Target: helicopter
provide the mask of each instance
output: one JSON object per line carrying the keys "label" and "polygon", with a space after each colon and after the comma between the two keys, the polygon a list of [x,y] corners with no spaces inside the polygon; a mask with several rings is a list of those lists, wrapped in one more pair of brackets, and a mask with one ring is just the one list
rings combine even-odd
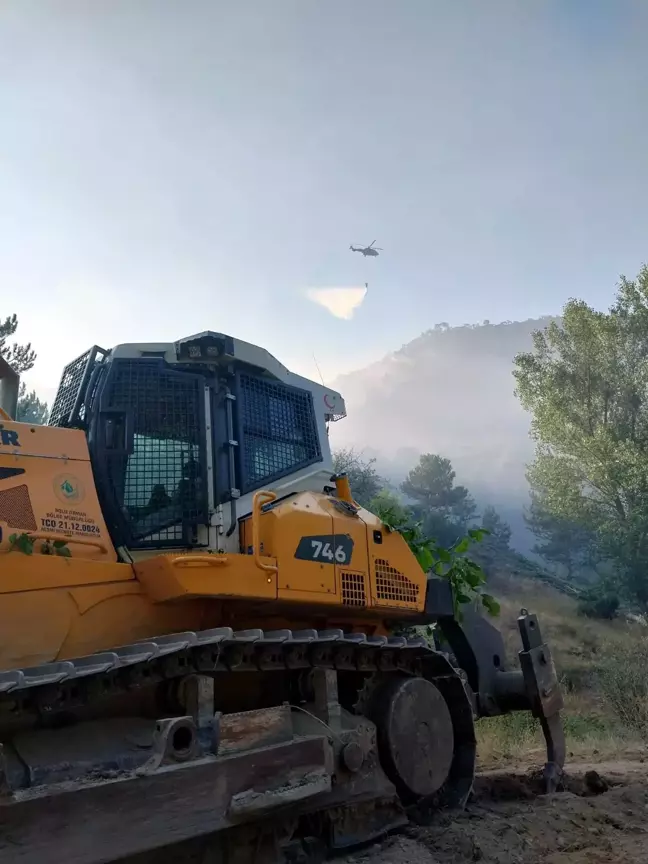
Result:
{"label": "helicopter", "polygon": [[350,245],[349,249],[354,252],[359,252],[363,254],[363,256],[378,257],[380,251],[382,251],[381,247],[374,247],[375,239],[369,246],[363,247],[356,246]]}

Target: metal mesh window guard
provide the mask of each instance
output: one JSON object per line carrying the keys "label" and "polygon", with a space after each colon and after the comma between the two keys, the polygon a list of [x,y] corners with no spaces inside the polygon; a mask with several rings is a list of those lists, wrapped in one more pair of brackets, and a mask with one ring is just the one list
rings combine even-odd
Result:
{"label": "metal mesh window guard", "polygon": [[85,409],[87,402],[87,390],[90,378],[94,369],[106,357],[106,352],[97,346],[95,346],[67,365],[64,369],[48,420],[48,425],[68,427],[83,425],[85,418]]}
{"label": "metal mesh window guard", "polygon": [[195,376],[165,370],[163,364],[141,361],[119,361],[110,373],[107,408],[130,410],[133,420],[133,452],[125,458],[111,460],[113,488],[129,526],[133,543],[142,546],[177,545],[193,545],[197,526],[206,521],[206,493],[204,473],[203,442],[204,434],[201,405],[203,394],[201,381]]}
{"label": "metal mesh window guard", "polygon": [[321,455],[311,396],[309,392],[286,386],[280,383],[241,373],[239,380],[239,418],[241,433],[243,471],[242,486],[244,492],[257,488],[272,479],[276,479],[320,459]]}

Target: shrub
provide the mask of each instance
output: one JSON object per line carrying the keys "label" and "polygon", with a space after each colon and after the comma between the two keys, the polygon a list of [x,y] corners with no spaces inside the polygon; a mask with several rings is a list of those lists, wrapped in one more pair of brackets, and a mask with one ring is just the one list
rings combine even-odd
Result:
{"label": "shrub", "polygon": [[646,672],[648,665],[648,634],[638,633],[635,638],[612,644],[606,645],[601,653],[601,659],[596,674],[603,697],[621,722],[623,726],[639,734],[644,740],[648,740],[648,676]]}
{"label": "shrub", "polygon": [[578,607],[579,614],[587,617],[607,620],[611,620],[616,617],[620,604],[619,596],[612,590],[599,588],[595,588],[583,594]]}

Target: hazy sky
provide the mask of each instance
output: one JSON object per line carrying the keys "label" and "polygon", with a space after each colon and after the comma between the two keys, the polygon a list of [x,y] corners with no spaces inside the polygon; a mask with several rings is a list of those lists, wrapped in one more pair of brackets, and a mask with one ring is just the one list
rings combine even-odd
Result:
{"label": "hazy sky", "polygon": [[[0,314],[19,313],[21,338],[33,341],[40,360],[28,380],[49,396],[65,363],[93,343],[172,340],[209,328],[264,345],[295,370],[314,377],[313,351],[327,380],[395,349],[435,323],[514,319],[557,312],[570,294],[607,306],[620,271],[632,276],[648,254],[648,0],[192,0],[3,0],[0,9]],[[334,317],[307,297],[311,288],[364,284],[370,283],[365,300],[349,321]],[[376,260],[349,252],[348,244],[374,241],[385,250]]]}

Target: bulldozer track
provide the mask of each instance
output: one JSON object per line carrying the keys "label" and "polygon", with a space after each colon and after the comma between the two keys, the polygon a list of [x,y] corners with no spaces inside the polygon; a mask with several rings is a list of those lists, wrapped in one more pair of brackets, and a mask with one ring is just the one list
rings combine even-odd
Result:
{"label": "bulldozer track", "polygon": [[241,672],[263,672],[325,668],[362,673],[400,671],[412,674],[423,674],[430,679],[459,677],[446,655],[430,647],[422,637],[367,636],[363,633],[345,633],[342,629],[265,631],[258,629],[234,631],[230,628],[218,628],[202,631],[171,634],[79,658],[56,661],[36,666],[0,672],[0,703],[12,702],[14,711],[29,708],[44,714],[89,703],[128,690],[194,674],[217,676],[222,673]]}

